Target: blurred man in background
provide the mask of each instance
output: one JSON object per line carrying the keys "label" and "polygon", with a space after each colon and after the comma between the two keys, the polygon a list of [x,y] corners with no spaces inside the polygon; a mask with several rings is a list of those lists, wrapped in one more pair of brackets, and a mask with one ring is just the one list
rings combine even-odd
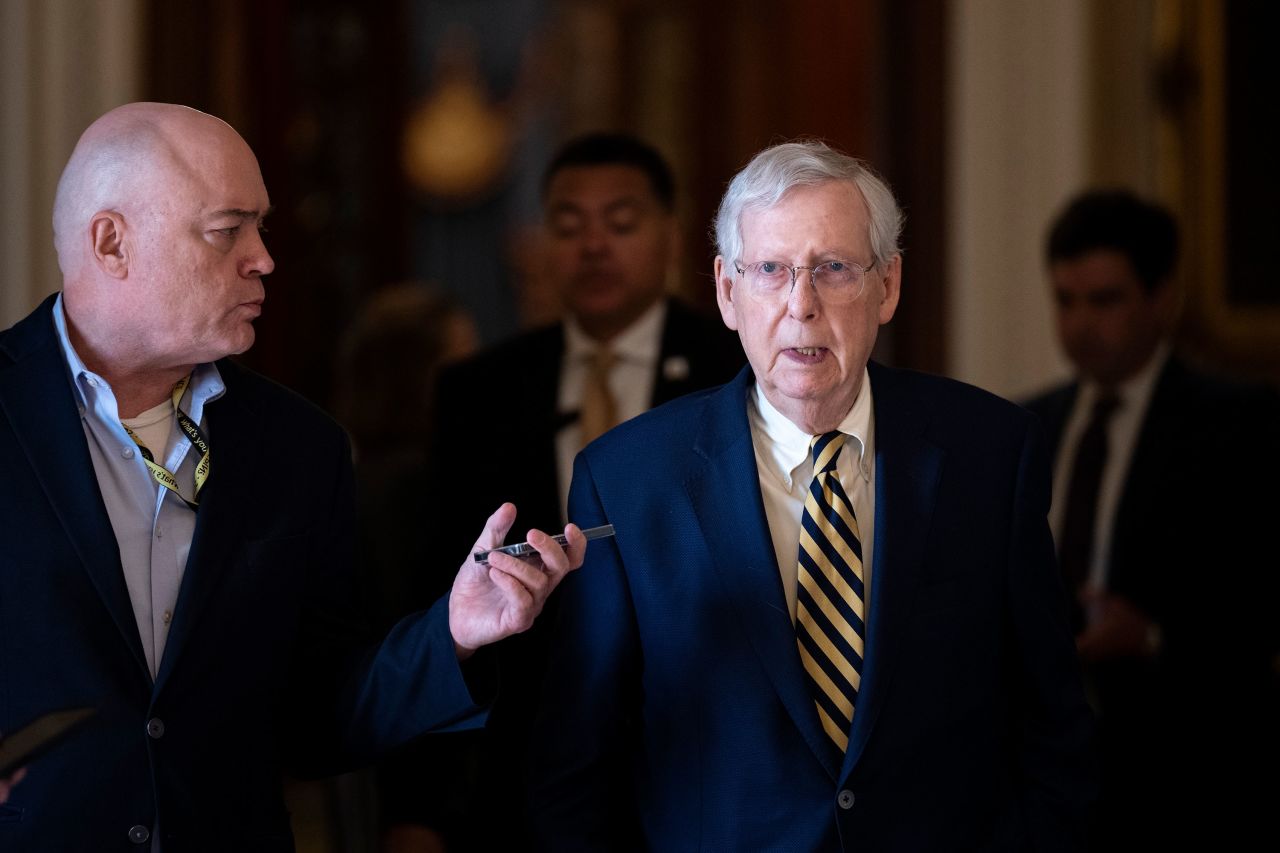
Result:
{"label": "blurred man in background", "polygon": [[1272,512],[1252,497],[1259,484],[1277,482],[1277,399],[1271,392],[1231,384],[1202,374],[1173,352],[1171,337],[1176,313],[1177,225],[1167,209],[1122,190],[1093,190],[1073,198],[1050,227],[1045,251],[1059,339],[1077,377],[1026,404],[1043,421],[1057,461],[1051,518],[1078,647],[1097,714],[1103,789],[1093,848],[1103,850],[1147,849],[1195,837],[1217,846],[1257,819],[1256,787],[1246,787],[1236,765],[1255,764],[1260,779],[1275,778],[1275,675],[1269,665],[1276,648],[1274,559],[1267,558]]}

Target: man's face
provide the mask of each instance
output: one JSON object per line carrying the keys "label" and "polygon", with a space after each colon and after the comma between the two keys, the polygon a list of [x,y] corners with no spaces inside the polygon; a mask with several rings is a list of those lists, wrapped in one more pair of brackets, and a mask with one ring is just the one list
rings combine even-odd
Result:
{"label": "man's face", "polygon": [[1083,375],[1106,386],[1127,380],[1146,364],[1166,330],[1170,307],[1171,288],[1167,283],[1148,295],[1127,256],[1116,250],[1098,249],[1074,259],[1055,261],[1050,268],[1059,337],[1065,353]]}
{"label": "man's face", "polygon": [[725,324],[738,332],[755,376],[770,403],[798,426],[807,430],[830,429],[852,407],[880,325],[891,320],[898,300],[901,264],[899,255],[867,272],[863,291],[853,303],[827,304],[811,284],[807,269],[799,271],[794,287],[783,297],[770,301],[752,296],[735,266],[770,260],[807,267],[836,259],[869,266],[874,258],[868,233],[869,215],[861,193],[851,182],[835,181],[790,190],[774,207],[745,210],[741,217],[742,259],[716,257],[717,299]]}
{"label": "man's face", "polygon": [[550,248],[550,273],[570,313],[594,336],[607,339],[626,328],[663,295],[667,270],[678,242],[675,217],[663,208],[643,171],[627,165],[570,166],[557,172],[548,185],[545,212]]}
{"label": "man's face", "polygon": [[254,341],[253,321],[259,316],[265,295],[262,278],[275,268],[259,232],[270,203],[255,159],[245,143],[229,129],[193,144],[183,164],[173,163],[162,170],[144,216],[132,224],[129,278],[139,286],[132,289],[133,310],[142,310],[155,321],[148,324],[149,351],[175,365],[202,363],[248,350]]}

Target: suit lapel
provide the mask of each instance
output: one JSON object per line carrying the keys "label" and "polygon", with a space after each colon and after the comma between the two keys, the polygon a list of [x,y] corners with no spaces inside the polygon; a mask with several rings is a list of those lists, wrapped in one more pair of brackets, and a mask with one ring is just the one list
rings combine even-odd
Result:
{"label": "suit lapel", "polygon": [[919,401],[904,393],[899,380],[888,370],[872,363],[870,367],[874,397],[876,433],[876,503],[875,536],[867,648],[861,688],[841,777],[846,776],[858,759],[872,731],[887,692],[920,577],[944,454],[922,435],[931,415]]}
{"label": "suit lapel", "polygon": [[0,369],[0,407],[6,415],[60,522],[144,676],[151,680],[121,565],[118,546],[98,485],[67,371],[53,325],[52,306],[55,297],[51,297],[9,334],[6,349],[14,356],[14,364]]}
{"label": "suit lapel", "polygon": [[223,396],[207,405],[205,418],[211,451],[211,476],[201,492],[196,525],[170,631],[156,681],[157,692],[163,687],[195,630],[201,616],[244,539],[242,530],[245,518],[243,498],[257,488],[269,488],[268,473],[254,467],[254,432],[259,421],[245,397],[246,389],[236,381],[238,368],[224,359],[217,365],[227,390]]}
{"label": "suit lapel", "polygon": [[836,755],[821,728],[800,662],[793,626],[787,607],[761,495],[746,410],[748,392],[752,385],[752,373],[745,368],[735,380],[708,398],[707,413],[693,451],[702,462],[684,482],[715,567],[743,623],[743,628],[789,715],[832,779],[836,779]]}

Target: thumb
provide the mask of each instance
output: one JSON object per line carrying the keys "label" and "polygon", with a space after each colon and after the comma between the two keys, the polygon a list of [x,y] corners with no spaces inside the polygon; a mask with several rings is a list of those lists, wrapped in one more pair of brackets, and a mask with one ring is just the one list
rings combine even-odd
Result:
{"label": "thumb", "polygon": [[500,547],[503,543],[508,532],[514,523],[517,515],[516,507],[512,503],[508,502],[503,504],[488,518],[484,529],[474,546],[473,551],[484,550]]}

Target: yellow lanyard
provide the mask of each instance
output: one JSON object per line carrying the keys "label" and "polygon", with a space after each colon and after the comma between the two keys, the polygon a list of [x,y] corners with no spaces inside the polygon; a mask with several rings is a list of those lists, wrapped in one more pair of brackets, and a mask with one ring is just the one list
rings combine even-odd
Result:
{"label": "yellow lanyard", "polygon": [[138,447],[146,465],[154,478],[161,486],[170,490],[194,510],[198,504],[196,498],[208,477],[210,468],[209,447],[200,429],[180,407],[180,402],[190,382],[190,375],[182,379],[174,388],[172,395],[172,402],[179,425],[201,457],[195,469],[195,495],[191,501],[185,498],[179,490],[176,478],[169,470],[156,462],[152,453],[126,425],[125,430]]}

